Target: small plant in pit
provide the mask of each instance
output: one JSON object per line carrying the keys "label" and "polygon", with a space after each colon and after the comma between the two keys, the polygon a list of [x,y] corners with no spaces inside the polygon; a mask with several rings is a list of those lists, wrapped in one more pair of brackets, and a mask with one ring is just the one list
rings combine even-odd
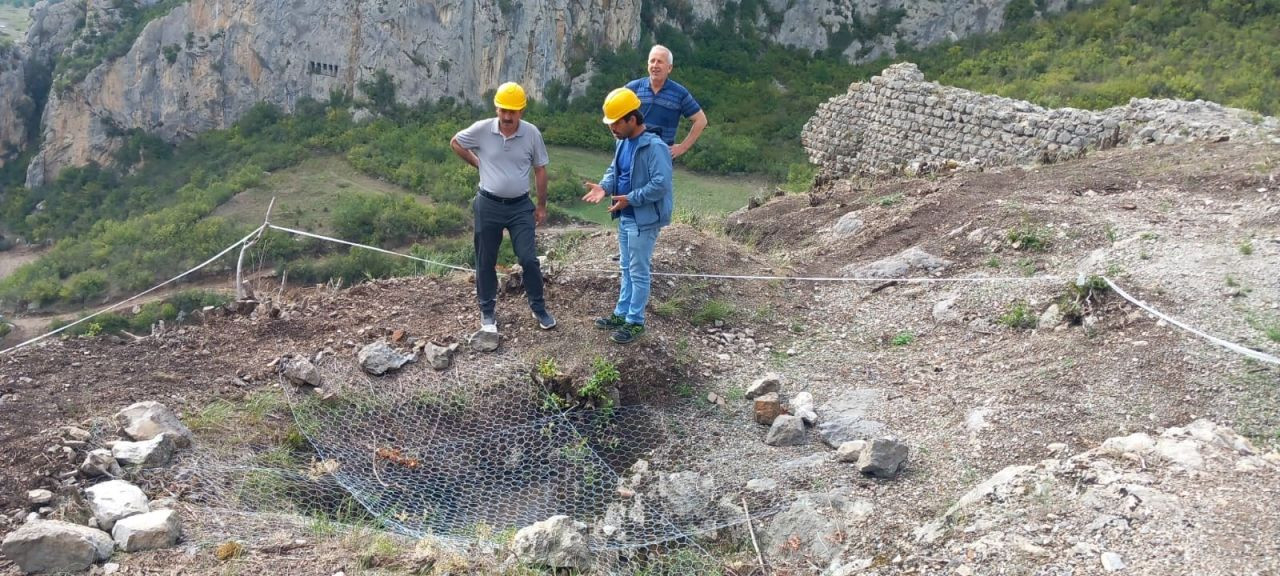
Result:
{"label": "small plant in pit", "polygon": [[913,343],[917,336],[910,330],[899,331],[891,340],[890,344],[894,346],[905,346]]}
{"label": "small plant in pit", "polygon": [[1074,324],[1078,324],[1110,291],[1110,286],[1102,276],[1093,275],[1076,282],[1071,282],[1067,284],[1064,294],[1058,298],[1057,303],[1064,319]]}
{"label": "small plant in pit", "polygon": [[560,372],[556,362],[554,358],[548,356],[539,360],[536,366],[536,371],[538,375],[545,379],[549,379],[557,376]]}
{"label": "small plant in pit", "polygon": [[1038,320],[1034,313],[1030,310],[1028,302],[1024,300],[1019,300],[1012,304],[1010,308],[998,320],[999,323],[1006,326],[1017,329],[1031,329],[1036,327]]}
{"label": "small plant in pit", "polygon": [[1007,239],[1016,250],[1035,252],[1046,252],[1050,246],[1049,229],[1027,223],[1023,224],[1011,229],[1007,235]]}
{"label": "small plant in pit", "polygon": [[592,372],[578,392],[580,396],[589,402],[606,409],[611,408],[614,403],[609,391],[615,388],[622,378],[615,364],[601,357],[596,357],[592,362]]}

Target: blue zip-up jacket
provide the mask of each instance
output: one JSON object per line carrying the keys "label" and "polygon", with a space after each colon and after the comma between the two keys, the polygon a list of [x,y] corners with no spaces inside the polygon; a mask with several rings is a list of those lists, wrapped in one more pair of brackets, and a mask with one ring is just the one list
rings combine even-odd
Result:
{"label": "blue zip-up jacket", "polygon": [[[660,137],[651,133],[643,133],[637,140],[632,160],[631,191],[625,195],[634,212],[638,229],[645,230],[655,227],[664,227],[671,223],[673,209],[672,162],[670,150]],[[622,140],[615,143],[615,156],[599,185],[612,196],[617,192],[616,166]],[[613,213],[614,218],[620,217],[618,213]]]}

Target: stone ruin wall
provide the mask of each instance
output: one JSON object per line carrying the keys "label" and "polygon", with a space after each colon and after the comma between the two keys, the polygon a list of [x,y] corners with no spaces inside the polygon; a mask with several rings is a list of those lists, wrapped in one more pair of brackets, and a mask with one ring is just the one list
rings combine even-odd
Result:
{"label": "stone ruin wall", "polygon": [[854,82],[846,94],[829,99],[804,126],[801,139],[811,162],[820,166],[824,178],[837,178],[860,174],[924,171],[949,162],[975,163],[987,166],[1053,162],[1081,156],[1088,151],[1120,146],[1242,139],[1280,143],[1280,120],[1203,101],[1132,99],[1128,104],[1097,112],[1072,108],[1048,109],[1026,102],[927,82],[914,63],[894,64],[868,82]]}

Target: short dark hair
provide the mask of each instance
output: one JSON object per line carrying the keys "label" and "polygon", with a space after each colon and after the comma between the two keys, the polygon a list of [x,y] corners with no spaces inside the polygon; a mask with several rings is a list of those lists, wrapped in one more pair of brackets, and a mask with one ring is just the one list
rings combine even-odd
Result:
{"label": "short dark hair", "polygon": [[634,117],[637,124],[644,124],[644,117],[642,113],[639,109],[629,112],[620,119],[623,120]]}

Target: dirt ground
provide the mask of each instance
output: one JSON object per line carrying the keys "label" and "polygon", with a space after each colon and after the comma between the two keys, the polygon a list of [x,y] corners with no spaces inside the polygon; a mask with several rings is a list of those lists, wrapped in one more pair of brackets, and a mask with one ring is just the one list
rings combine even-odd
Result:
{"label": "dirt ground", "polygon": [[[1009,464],[1035,464],[1054,441],[1082,451],[1118,434],[1159,431],[1204,417],[1233,428],[1263,449],[1280,447],[1280,367],[1247,360],[1161,322],[1108,292],[1087,303],[1079,318],[1056,329],[1019,330],[998,322],[1018,302],[1038,317],[1079,274],[1105,274],[1136,296],[1209,333],[1276,356],[1280,347],[1280,148],[1226,143],[1103,152],[1066,164],[871,182],[837,181],[811,195],[782,196],[729,217],[722,228],[702,230],[678,224],[663,231],[655,259],[657,272],[838,277],[845,265],[866,264],[916,246],[951,263],[932,276],[996,278],[972,283],[855,283],[657,278],[648,335],[630,348],[613,345],[589,323],[616,298],[613,233],[547,230],[538,241],[550,254],[548,299],[561,324],[554,331],[539,331],[516,291],[504,294],[498,308],[504,346],[530,361],[552,356],[572,370],[583,370],[599,354],[614,360],[624,377],[623,404],[696,402],[711,392],[738,400],[721,409],[730,418],[750,418],[740,390],[765,372],[781,373],[786,391],[811,391],[818,405],[855,389],[881,389],[886,399],[873,416],[914,447],[909,471],[897,480],[869,482],[829,462],[800,472],[782,470],[776,462],[829,451],[815,441],[800,450],[769,452],[757,436],[727,439],[723,454],[750,454],[762,477],[773,474],[788,494],[846,485],[875,506],[877,520],[845,544],[848,558],[912,554],[906,534],[935,517],[964,492]],[[157,399],[188,416],[220,398],[235,401],[277,382],[270,362],[285,354],[312,354],[328,346],[346,350],[402,329],[408,339],[460,342],[476,328],[472,286],[466,277],[381,280],[344,290],[315,287],[289,290],[280,300],[280,317],[216,314],[141,340],[108,337],[55,339],[0,358],[0,513],[11,517],[5,532],[27,511],[25,491],[42,487],[65,493],[61,476],[84,456],[59,452],[58,426],[97,421],[134,402]],[[236,573],[328,574],[360,571],[347,548],[309,541],[304,548],[258,550],[233,565]],[[128,573],[226,573],[206,547],[116,556]],[[1273,546],[1225,546],[1206,554],[1228,566],[1254,565],[1263,574],[1280,570]],[[1217,505],[1251,514],[1254,498],[1280,506],[1280,495],[1271,492],[1217,497]],[[695,322],[708,301],[729,305],[720,327]],[[1008,234],[1022,229],[1043,242],[1043,252],[1015,247]],[[853,210],[864,225],[843,236],[831,228]],[[938,302],[953,298],[957,319],[941,322],[933,313]],[[750,330],[753,344],[727,343],[717,332]],[[1144,543],[1136,538],[1131,573],[1159,574],[1136,559]],[[1261,520],[1253,539],[1280,529],[1274,517]],[[798,560],[789,573],[810,573]],[[1251,537],[1229,529],[1223,539]],[[904,564],[900,572],[930,573]],[[0,574],[15,572],[0,558]]]}

